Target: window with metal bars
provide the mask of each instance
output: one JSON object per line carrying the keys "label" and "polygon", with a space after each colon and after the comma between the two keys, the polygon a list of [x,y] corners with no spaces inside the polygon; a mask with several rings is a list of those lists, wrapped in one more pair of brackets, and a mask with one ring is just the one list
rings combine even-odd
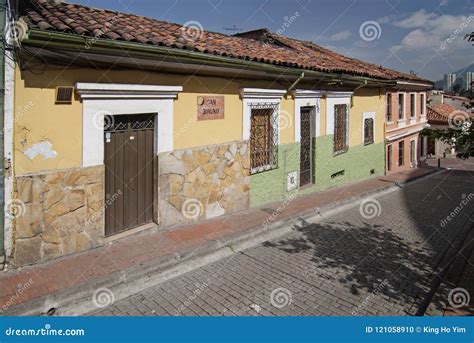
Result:
{"label": "window with metal bars", "polygon": [[348,147],[347,141],[348,139],[347,135],[348,131],[348,123],[347,118],[348,120],[347,105],[345,104],[339,104],[335,106],[335,111],[334,134],[334,153],[338,154],[347,151]]}
{"label": "window with metal bars", "polygon": [[373,118],[366,118],[364,121],[364,144],[366,145],[374,143],[374,122]]}
{"label": "window with metal bars", "polygon": [[250,173],[253,174],[277,168],[278,166],[278,118],[277,114],[278,108],[278,104],[270,103],[250,104],[251,110],[250,146],[250,160],[251,168]]}

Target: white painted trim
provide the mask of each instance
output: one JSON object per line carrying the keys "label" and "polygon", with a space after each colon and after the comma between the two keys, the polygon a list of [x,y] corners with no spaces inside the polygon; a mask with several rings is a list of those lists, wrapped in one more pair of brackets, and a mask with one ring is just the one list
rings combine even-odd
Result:
{"label": "white painted trim", "polygon": [[151,85],[129,84],[116,84],[94,83],[76,83],[76,88],[82,99],[93,99],[91,98],[108,99],[119,98],[124,99],[135,98],[133,99],[142,98],[176,99],[178,93],[182,91],[182,86],[159,86]]}
{"label": "white painted trim", "polygon": [[182,87],[178,86],[164,86],[101,84],[79,83],[75,85],[83,101],[83,152],[82,167],[101,165],[104,163],[103,123],[105,115],[153,113],[157,113],[154,146],[156,154],[173,150],[173,101]]}
{"label": "white painted trim", "polygon": [[369,119],[373,119],[373,139],[374,139],[373,143],[369,143],[371,144],[375,143],[376,131],[376,121],[375,116],[376,118],[376,112],[362,112],[362,135],[362,144],[364,144],[365,126],[365,120],[371,118]]}
{"label": "white painted trim", "polygon": [[[409,118],[411,123],[412,120],[416,120],[417,115],[417,93],[415,92],[412,92],[408,93],[410,96],[410,116]],[[411,99],[412,95],[414,99],[413,112],[414,110],[413,116],[411,116],[412,112],[411,113],[412,105]]]}
{"label": "white painted trim", "polygon": [[399,117],[397,122],[406,121],[407,118],[406,113],[406,93],[404,92],[398,92],[397,95],[397,99],[398,109],[400,108],[400,104],[399,97],[400,94],[403,95],[403,118],[400,118],[399,115],[400,112],[397,113],[398,117]]}
{"label": "white painted trim", "polygon": [[350,110],[350,95],[343,97],[330,97],[326,99],[326,135],[334,134],[335,116],[335,105],[342,104],[346,104],[348,112],[347,121],[347,132],[349,133]]}
{"label": "white painted trim", "polygon": [[420,113],[420,116],[421,118],[426,117],[427,105],[427,93],[425,92],[421,92],[419,93],[420,95],[420,99],[422,94],[424,98],[423,110],[423,113]]}
{"label": "white painted trim", "polygon": [[[277,125],[279,126],[280,116],[280,111],[281,97],[286,94],[286,90],[259,89],[260,88],[241,88],[241,97],[243,101],[243,111],[242,124],[243,128],[242,135],[242,140],[246,141],[250,139],[251,113],[251,105],[261,103],[274,103],[278,104],[276,115],[277,116],[276,121]],[[278,144],[280,144],[280,128],[278,126]]]}
{"label": "white painted trim", "polygon": [[320,98],[324,95],[324,91],[301,90],[297,90],[293,92],[295,106],[294,111],[295,115],[294,130],[294,138],[295,142],[300,142],[301,138],[301,107],[315,107],[315,124],[316,128],[314,133],[315,137],[319,137],[321,135],[320,120]]}
{"label": "white painted trim", "polygon": [[242,88],[241,91],[241,98],[244,99],[270,99],[279,98],[286,94],[286,90],[272,89],[250,88]]}
{"label": "white painted trim", "polygon": [[353,92],[349,92],[331,91],[327,91],[325,94],[326,98],[344,98],[348,97],[350,98],[353,94]]}

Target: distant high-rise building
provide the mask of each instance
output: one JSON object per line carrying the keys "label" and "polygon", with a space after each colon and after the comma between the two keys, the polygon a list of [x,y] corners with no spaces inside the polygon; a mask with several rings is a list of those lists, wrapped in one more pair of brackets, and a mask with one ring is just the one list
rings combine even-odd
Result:
{"label": "distant high-rise building", "polygon": [[445,74],[444,79],[444,91],[448,92],[452,92],[453,91],[453,87],[455,83],[456,78],[456,74],[454,73],[448,73],[450,74]]}
{"label": "distant high-rise building", "polygon": [[465,89],[468,91],[472,90],[474,87],[473,80],[474,82],[474,72],[467,72],[466,75],[466,82]]}

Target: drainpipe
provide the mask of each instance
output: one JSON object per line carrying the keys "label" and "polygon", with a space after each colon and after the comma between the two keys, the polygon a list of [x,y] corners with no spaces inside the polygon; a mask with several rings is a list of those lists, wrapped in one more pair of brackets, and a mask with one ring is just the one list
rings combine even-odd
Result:
{"label": "drainpipe", "polygon": [[[0,55],[0,153],[1,161],[3,161],[4,151],[4,112],[5,80],[5,49]],[[0,163],[0,213],[3,215],[0,215],[0,270],[3,270],[5,263],[5,252],[4,245],[5,247],[4,223],[5,219],[4,204],[5,195],[4,186],[4,167],[3,163]],[[4,37],[6,26],[6,22],[7,0],[0,0],[0,37]]]}
{"label": "drainpipe", "polygon": [[351,96],[351,107],[353,107],[353,100],[354,94],[356,91],[362,88],[368,84],[368,82],[366,78],[363,83],[358,86],[352,91],[353,93]]}
{"label": "drainpipe", "polygon": [[291,90],[296,87],[297,84],[303,79],[305,75],[303,71],[301,74],[293,83],[288,89],[286,93],[286,95],[290,94]]}

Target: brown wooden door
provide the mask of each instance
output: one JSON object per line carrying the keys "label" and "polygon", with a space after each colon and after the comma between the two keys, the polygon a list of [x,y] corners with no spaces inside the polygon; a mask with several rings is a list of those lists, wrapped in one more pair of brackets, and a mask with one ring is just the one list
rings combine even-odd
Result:
{"label": "brown wooden door", "polygon": [[119,115],[113,116],[113,120],[105,120],[109,124],[104,131],[105,189],[106,194],[105,203],[105,235],[109,236],[153,221],[153,161],[154,114],[140,114],[138,115]]}
{"label": "brown wooden door", "polygon": [[300,123],[300,129],[301,133],[300,138],[300,187],[304,186],[313,182],[312,177],[312,119],[311,121],[312,113],[312,108],[301,108]]}

